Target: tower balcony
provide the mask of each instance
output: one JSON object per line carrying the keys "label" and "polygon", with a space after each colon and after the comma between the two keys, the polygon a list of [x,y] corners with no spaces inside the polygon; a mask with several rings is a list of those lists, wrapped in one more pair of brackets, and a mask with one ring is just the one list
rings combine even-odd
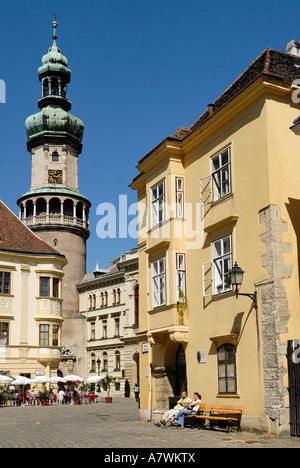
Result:
{"label": "tower balcony", "polygon": [[39,215],[30,215],[26,218],[22,219],[25,224],[30,228],[34,227],[50,225],[75,226],[84,228],[89,230],[89,223],[87,220],[78,218],[73,216],[61,214],[43,214]]}
{"label": "tower balcony", "polygon": [[27,194],[18,201],[19,207],[19,217],[32,231],[64,229],[79,233],[88,239],[90,226],[89,221],[89,214],[90,202],[84,197],[76,193],[76,198],[65,193],[58,194],[54,196],[50,194],[35,193],[34,196]]}

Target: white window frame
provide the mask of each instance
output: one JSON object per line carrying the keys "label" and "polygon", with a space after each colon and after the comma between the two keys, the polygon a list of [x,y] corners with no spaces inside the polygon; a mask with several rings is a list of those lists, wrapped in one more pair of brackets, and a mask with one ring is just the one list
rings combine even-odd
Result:
{"label": "white window frame", "polygon": [[166,274],[165,261],[165,257],[162,257],[152,262],[152,284],[153,292],[152,290],[153,298],[153,308],[161,307],[166,304]]}
{"label": "white window frame", "polygon": [[[176,256],[176,275],[177,297],[177,302],[180,303],[185,303],[186,301],[185,297],[186,295],[186,273],[185,258],[185,254],[183,253],[177,253]],[[180,290],[182,291],[183,295],[184,296],[180,296]]]}
{"label": "white window frame", "polygon": [[231,161],[230,146],[213,157],[211,159],[212,177],[211,175],[212,195],[212,203],[222,198],[231,193]]}
{"label": "white window frame", "polygon": [[166,182],[162,181],[154,187],[152,188],[151,193],[152,221],[152,227],[154,227],[158,225],[164,221],[165,219],[165,183]]}
{"label": "white window frame", "polygon": [[[203,297],[208,297],[233,290],[231,286],[226,283],[226,277],[228,272],[232,267],[232,235],[230,234],[213,242],[212,247],[212,260],[208,262],[203,263],[202,267],[203,271]],[[225,241],[228,241],[229,248],[224,249]],[[217,243],[221,243],[218,247],[217,249]]]}
{"label": "white window frame", "polygon": [[213,242],[213,290],[214,294],[218,294],[232,290],[232,286],[226,283],[226,278],[230,269],[232,268],[232,238],[231,233]]}
{"label": "white window frame", "polygon": [[181,219],[184,218],[184,178],[182,177],[176,177],[175,181],[176,183],[176,217]]}

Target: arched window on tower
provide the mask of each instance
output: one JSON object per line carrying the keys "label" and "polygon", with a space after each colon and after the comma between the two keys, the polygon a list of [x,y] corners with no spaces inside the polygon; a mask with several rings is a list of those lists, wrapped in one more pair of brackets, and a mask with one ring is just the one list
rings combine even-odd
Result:
{"label": "arched window on tower", "polygon": [[80,220],[84,219],[83,218],[83,204],[80,202],[78,202],[76,206],[76,217]]}
{"label": "arched window on tower", "polygon": [[56,150],[54,151],[53,151],[51,156],[52,160],[52,162],[59,162],[59,154]]}
{"label": "arched window on tower", "polygon": [[63,205],[64,215],[69,217],[73,217],[73,201],[69,199],[65,200]]}
{"label": "arched window on tower", "polygon": [[28,200],[26,203],[26,207],[27,215],[26,213],[27,218],[31,218],[33,215],[33,204],[32,200]]}
{"label": "arched window on tower", "polygon": [[51,198],[49,202],[49,210],[50,216],[57,216],[61,214],[61,204],[60,199],[56,198]]}
{"label": "arched window on tower", "polygon": [[36,202],[36,214],[37,216],[46,215],[46,200],[43,198],[38,198]]}
{"label": "arched window on tower", "polygon": [[48,96],[49,94],[49,86],[48,79],[44,79],[43,84],[43,97]]}
{"label": "arched window on tower", "polygon": [[52,79],[51,84],[51,94],[57,96],[59,96],[59,87],[58,80],[56,79]]}

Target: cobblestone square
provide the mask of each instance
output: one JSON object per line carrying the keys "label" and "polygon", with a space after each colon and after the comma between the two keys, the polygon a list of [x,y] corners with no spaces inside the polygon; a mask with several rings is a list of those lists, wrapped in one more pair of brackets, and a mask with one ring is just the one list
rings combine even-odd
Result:
{"label": "cobblestone square", "polygon": [[77,448],[128,449],[142,448],[149,449],[186,449],[191,452],[196,449],[205,448],[300,448],[300,439],[291,437],[281,438],[244,432],[238,433],[234,430],[229,433],[220,430],[190,429],[178,430],[174,427],[158,428],[152,423],[139,421],[138,409],[135,401],[131,399],[120,399],[114,398],[112,404],[87,404],[79,406],[71,405],[59,405],[44,407],[40,406],[8,407],[0,408],[0,448]]}

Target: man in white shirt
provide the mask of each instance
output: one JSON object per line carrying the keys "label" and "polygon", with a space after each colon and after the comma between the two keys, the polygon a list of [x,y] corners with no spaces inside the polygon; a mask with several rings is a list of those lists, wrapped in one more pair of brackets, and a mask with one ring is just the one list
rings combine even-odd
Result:
{"label": "man in white shirt", "polygon": [[58,393],[58,400],[59,404],[62,404],[64,400],[65,396],[65,392],[61,389]]}

